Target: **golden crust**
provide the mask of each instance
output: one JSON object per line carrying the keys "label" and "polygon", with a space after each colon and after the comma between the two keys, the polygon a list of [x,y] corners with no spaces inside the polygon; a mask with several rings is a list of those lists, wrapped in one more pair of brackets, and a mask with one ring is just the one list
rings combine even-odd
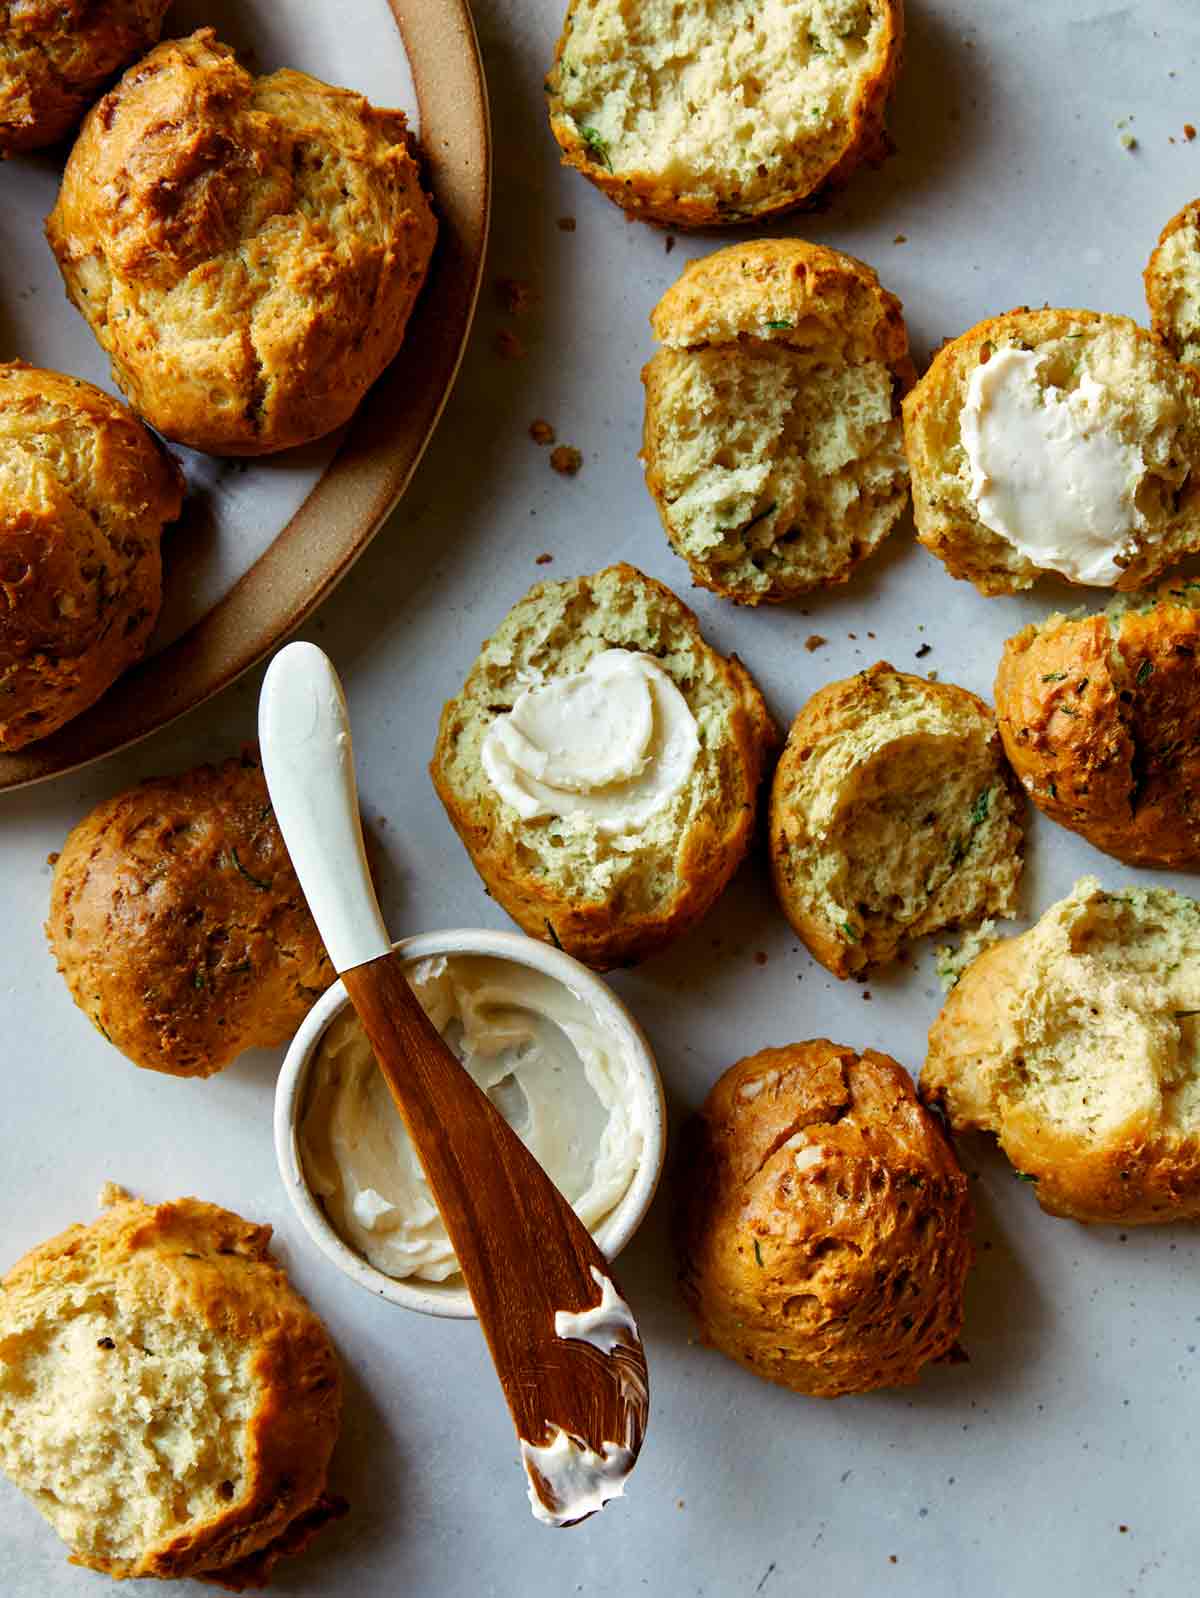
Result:
{"label": "golden crust", "polygon": [[257,757],[249,751],[219,767],[201,766],[174,777],[149,780],[98,806],[72,830],[55,865],[47,933],[55,959],[76,1003],[110,1041],[137,1065],[175,1075],[207,1077],[248,1049],[285,1043],[334,976],[278,829]]}
{"label": "golden crust", "polygon": [[995,691],[998,725],[1008,759],[1033,801],[1051,819],[1085,837],[1094,846],[1130,865],[1184,868],[1200,861],[1200,684],[1197,680],[1197,658],[1200,654],[1200,614],[1183,601],[1189,592],[1179,583],[1167,584],[1151,609],[1128,611],[1112,626],[1104,615],[1073,619],[1055,615],[1039,628],[1032,624],[1007,641],[997,674]]}
{"label": "golden crust", "polygon": [[114,378],[140,413],[168,438],[218,454],[257,455],[310,442],[342,425],[399,349],[432,252],[437,227],[412,157],[403,113],[375,109],[363,97],[290,70],[255,79],[208,28],[186,39],[164,42],[136,65],[88,115],[68,162],[46,232],[71,297],[112,359]]}
{"label": "golden crust", "polygon": [[[480,667],[474,668],[459,696],[445,703],[430,771],[434,786],[487,891],[530,937],[555,944],[595,970],[635,965],[665,947],[707,912],[730,880],[748,850],[753,835],[757,795],[768,757],[779,737],[757,686],[737,656],[722,657],[703,640],[697,618],[670,589],[623,562],[593,576],[576,578],[571,585],[589,602],[594,585],[607,576],[641,588],[698,650],[703,651],[723,679],[731,705],[731,747],[725,767],[724,824],[719,827],[708,813],[695,818],[679,843],[675,861],[677,888],[665,908],[636,912],[609,898],[580,902],[569,898],[527,865],[493,795],[478,803],[452,783],[449,766]],[[540,584],[526,598],[531,601],[543,590]]]}
{"label": "golden crust", "polygon": [[[845,363],[881,362],[894,374],[894,412],[915,378],[901,302],[882,287],[872,267],[854,257],[797,239],[751,241],[730,246],[691,262],[650,314],[655,337],[669,348],[693,349],[756,338],[799,350],[819,349],[828,359]],[[664,459],[670,444],[662,425],[664,386],[661,354],[642,368],[645,403],[642,451],[646,483],[671,546],[687,561],[694,584],[741,604],[782,603],[805,591],[845,583],[857,567],[874,552],[878,542],[852,543],[845,558],[828,569],[818,583],[790,581],[777,573],[766,588],[722,578],[723,567],[689,555],[673,524]]]}
{"label": "golden crust", "polygon": [[[891,678],[917,689],[928,703],[943,706],[955,715],[975,711],[983,735],[995,726],[992,710],[980,697],[963,688],[899,672],[886,662],[878,662],[867,670],[828,684],[814,693],[798,713],[790,729],[774,775],[770,797],[769,848],[773,885],[783,912],[813,957],[839,978],[850,978],[870,965],[860,937],[853,939],[838,935],[827,920],[813,911],[806,896],[797,890],[788,868],[793,829],[790,822],[793,788],[815,748],[849,738],[878,714],[878,688]],[[1019,803],[1019,789],[997,751],[995,775]],[[1019,854],[1023,845],[1020,827],[1014,819],[1010,839],[1011,852]]]}
{"label": "golden crust", "polygon": [[545,88],[551,130],[560,147],[562,164],[580,171],[617,206],[642,220],[683,229],[766,222],[807,203],[815,204],[821,196],[844,185],[861,164],[881,165],[893,149],[885,127],[886,109],[902,64],[904,36],[903,0],[876,0],[885,29],[880,68],[865,79],[851,111],[841,149],[797,187],[788,187],[755,203],[743,203],[735,189],[711,198],[683,194],[653,171],[609,171],[582,137],[573,120],[564,110],[559,73],[576,12],[589,0],[570,0]]}
{"label": "golden crust", "polygon": [[1177,360],[1187,359],[1195,344],[1195,330],[1181,326],[1163,247],[1179,233],[1192,232],[1192,269],[1200,283],[1200,198],[1182,208],[1163,228],[1143,274],[1145,292],[1153,331]]}
{"label": "golden crust", "polygon": [[0,1302],[0,1334],[55,1320],[86,1294],[90,1311],[107,1302],[111,1316],[122,1302],[133,1303],[171,1323],[204,1330],[248,1361],[257,1399],[244,1427],[244,1489],[215,1515],[190,1521],[181,1532],[145,1546],[134,1560],[111,1560],[75,1553],[70,1561],[120,1577],[201,1578],[238,1590],[263,1585],[276,1559],[303,1546],[327,1520],[344,1512],[345,1505],[325,1494],[327,1471],[340,1423],[341,1377],[338,1360],[323,1324],[291,1285],[268,1249],[272,1231],[208,1203],[186,1198],[152,1207],[134,1198],[117,1203],[91,1225],[75,1225],[29,1252],[5,1275]]}
{"label": "golden crust", "polygon": [[914,375],[900,300],[883,288],[873,268],[854,256],[798,239],[762,239],[736,243],[692,261],[653,309],[649,320],[655,336],[662,344],[687,348],[735,341],[742,335],[766,336],[781,344],[803,349],[815,346],[835,349],[847,360],[877,360],[889,366],[909,387]]}
{"label": "golden crust", "polygon": [[951,1353],[960,1332],[964,1281],[972,1258],[972,1213],[966,1180],[940,1122],[920,1105],[908,1073],[888,1056],[869,1050],[861,1055],[823,1039],[763,1050],[726,1070],[685,1132],[676,1173],[676,1224],[683,1294],[699,1324],[704,1341],[765,1378],[811,1396],[827,1397],[913,1383],[924,1363]]}
{"label": "golden crust", "polygon": [[[1180,381],[1190,403],[1191,444],[1200,458],[1200,373],[1175,362],[1153,335],[1125,317],[1079,309],[1020,307],[981,322],[943,346],[903,402],[904,442],[911,470],[914,517],[919,541],[943,562],[952,576],[969,581],[985,596],[1013,593],[1030,587],[1042,571],[979,520],[953,485],[955,470],[952,457],[961,454],[959,418],[972,372],[997,344],[1035,348],[1052,340],[1082,337],[1114,328],[1132,340],[1159,382]],[[1191,550],[1166,552],[1152,543],[1130,558],[1115,588],[1128,591],[1148,585]],[[1176,532],[1194,527],[1190,549],[1200,548],[1200,475],[1193,471],[1178,489],[1169,522]]]}
{"label": "golden crust", "polygon": [[176,464],[124,405],[86,382],[16,361],[0,364],[0,749],[12,751],[46,736],[88,708],[145,649],[161,607],[161,533],[182,509],[183,478]]}
{"label": "golden crust", "polygon": [[170,0],[0,0],[0,158],[53,144],[70,131],[109,79],[158,40]]}
{"label": "golden crust", "polygon": [[954,1131],[992,1132],[1016,1170],[1032,1180],[1038,1204],[1050,1215],[1090,1223],[1136,1225],[1200,1219],[1200,1139],[1173,1131],[1161,1120],[1143,1116],[1127,1119],[1116,1133],[1103,1139],[1079,1137],[1026,1106],[1014,1095],[997,1104],[981,1079],[981,1067],[995,1056],[999,1027],[1029,981],[1027,933],[987,947],[966,969],[930,1030],[927,1059],[919,1080],[922,1100],[943,1109]]}

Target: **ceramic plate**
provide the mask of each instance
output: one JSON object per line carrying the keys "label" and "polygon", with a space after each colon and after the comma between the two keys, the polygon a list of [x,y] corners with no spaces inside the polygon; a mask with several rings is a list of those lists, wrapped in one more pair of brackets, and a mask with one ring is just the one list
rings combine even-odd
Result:
{"label": "ceramic plate", "polygon": [[[457,370],[476,302],[488,225],[490,156],[486,92],[467,0],[207,0],[180,0],[170,12],[168,32],[179,35],[208,24],[258,72],[289,65],[361,91],[378,104],[404,109],[419,137],[441,227],[433,265],[402,350],[346,428],[313,446],[257,461],[220,460],[175,447],[190,488],[182,519],[165,535],[164,609],[145,660],[123,676],[100,702],[51,737],[0,760],[0,789],[34,782],[93,761],[155,730],[228,685],[302,621],[348,570],[405,489],[436,424]],[[0,166],[6,248],[0,254],[0,354],[84,377],[114,391],[105,357],[69,303],[41,230],[57,191],[61,152]]]}

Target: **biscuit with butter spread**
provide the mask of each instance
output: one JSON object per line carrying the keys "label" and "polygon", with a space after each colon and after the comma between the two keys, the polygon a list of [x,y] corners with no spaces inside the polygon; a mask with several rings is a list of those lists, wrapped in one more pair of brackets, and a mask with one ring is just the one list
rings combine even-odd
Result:
{"label": "biscuit with butter spread", "polygon": [[777,735],[759,691],[737,657],[724,658],[703,641],[695,616],[669,589],[623,563],[587,577],[538,585],[516,605],[483,649],[461,691],[443,710],[431,772],[437,791],[489,892],[530,935],[558,945],[596,969],[636,963],[664,946],[701,918],[719,895],[750,846],[758,786]]}
{"label": "biscuit with butter spread", "polygon": [[1179,363],[1155,337],[1124,317],[1082,310],[1018,309],[977,325],[944,347],[902,404],[918,537],[956,576],[970,581],[986,596],[1028,589],[1040,576],[1055,574],[1077,585],[1127,590],[1145,587],[1200,547],[1200,372]]}

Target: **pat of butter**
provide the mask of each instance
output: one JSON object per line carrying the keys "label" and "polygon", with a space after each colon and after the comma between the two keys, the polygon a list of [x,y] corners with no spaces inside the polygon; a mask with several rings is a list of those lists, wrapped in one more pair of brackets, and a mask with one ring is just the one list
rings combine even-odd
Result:
{"label": "pat of butter", "polygon": [[639,831],[652,816],[666,808],[688,781],[699,752],[699,735],[693,714],[677,686],[652,656],[617,648],[594,655],[584,669],[526,688],[510,710],[493,720],[482,743],[481,762],[492,789],[524,819],[551,816],[587,819],[601,834],[624,835]]}
{"label": "pat of butter", "polygon": [[1135,533],[1145,524],[1134,500],[1146,467],[1139,445],[1122,440],[1113,422],[1113,395],[1087,373],[1070,392],[1044,385],[1038,380],[1039,353],[1004,346],[973,370],[960,416],[960,433],[971,471],[970,495],[981,521],[1035,565],[1086,586],[1112,586],[1123,572],[1117,558],[1133,551]]}

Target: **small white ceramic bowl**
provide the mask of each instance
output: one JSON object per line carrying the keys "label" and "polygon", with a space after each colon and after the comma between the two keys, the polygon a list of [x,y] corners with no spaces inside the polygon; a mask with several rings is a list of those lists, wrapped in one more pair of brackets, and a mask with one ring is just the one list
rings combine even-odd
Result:
{"label": "small white ceramic bowl", "polygon": [[[393,945],[407,961],[459,954],[489,956],[525,966],[560,981],[588,1005],[619,1041],[630,1063],[630,1088],[639,1100],[644,1137],[642,1157],[628,1190],[592,1234],[607,1258],[615,1258],[634,1235],[652,1201],[662,1171],[665,1154],[665,1109],[661,1082],[649,1044],[632,1014],[598,976],[564,952],[517,933],[485,930],[455,930],[414,936]],[[339,1237],[307,1182],[299,1149],[299,1128],[304,1108],[309,1070],[324,1032],[350,1002],[340,979],[323,995],[305,1019],[289,1047],[278,1078],[274,1106],[274,1139],[279,1170],[293,1206],[308,1234],[322,1252],[357,1284],[395,1304],[439,1317],[474,1318],[469,1292],[461,1284],[393,1278],[378,1270]]]}

